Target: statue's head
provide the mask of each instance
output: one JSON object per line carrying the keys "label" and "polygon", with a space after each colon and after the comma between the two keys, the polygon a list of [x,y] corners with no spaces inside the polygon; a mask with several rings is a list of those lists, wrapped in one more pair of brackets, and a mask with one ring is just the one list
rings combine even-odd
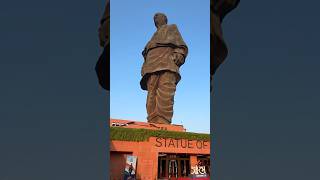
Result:
{"label": "statue's head", "polygon": [[161,13],[156,13],[154,16],[154,22],[156,27],[158,28],[162,26],[167,24],[167,18],[165,14]]}

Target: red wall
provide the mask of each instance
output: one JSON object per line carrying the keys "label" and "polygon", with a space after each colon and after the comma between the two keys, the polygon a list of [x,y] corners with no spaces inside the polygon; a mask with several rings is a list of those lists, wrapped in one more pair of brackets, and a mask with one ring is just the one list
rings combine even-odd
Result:
{"label": "red wall", "polygon": [[[191,141],[185,140],[170,140],[161,139],[154,137],[150,137],[148,141],[143,142],[121,141],[110,141],[111,161],[110,163],[111,167],[110,171],[116,179],[124,179],[114,174],[123,174],[125,166],[125,157],[123,152],[132,153],[132,155],[137,156],[137,169],[136,175],[137,179],[148,180],[157,180],[158,162],[158,156],[159,152],[164,153],[172,153],[177,154],[181,153],[186,154],[190,154],[190,163],[193,167],[197,162],[196,154],[203,155],[210,155],[210,141],[199,141],[195,140]],[[121,124],[123,128],[152,129],[157,130],[161,129],[171,131],[186,132],[182,125],[174,125],[158,124],[126,120],[114,119],[110,119],[110,127],[114,123]]]}
{"label": "red wall", "polygon": [[[201,142],[194,140],[190,141],[186,140],[182,140],[188,142],[189,146],[185,147],[177,146],[177,144],[173,145],[172,143],[169,147],[168,140],[165,147],[163,138],[162,140],[152,137],[147,141],[143,142],[119,141],[111,141],[110,145],[110,151],[115,152],[132,152],[132,155],[137,156],[137,179],[143,179],[154,180],[157,178],[158,162],[158,156],[159,152],[168,153],[186,153],[191,155],[191,165],[195,165],[196,161],[196,156],[192,156],[193,155],[201,154],[206,155],[210,155],[210,141],[203,142],[202,140]],[[111,159],[111,164],[115,164],[114,163]],[[110,173],[116,173],[115,170]],[[162,141],[161,146],[160,145],[160,141]],[[202,143],[202,145],[199,144]]]}

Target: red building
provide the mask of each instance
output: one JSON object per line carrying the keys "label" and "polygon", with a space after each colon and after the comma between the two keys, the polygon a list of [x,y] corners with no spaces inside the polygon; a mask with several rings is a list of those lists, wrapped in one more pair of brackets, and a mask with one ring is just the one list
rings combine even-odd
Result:
{"label": "red building", "polygon": [[205,177],[209,180],[210,172],[210,138],[209,134],[191,133],[186,131],[182,125],[170,125],[149,123],[127,120],[111,119],[110,124],[110,180],[120,180],[124,179],[124,172],[126,165],[126,159],[128,156],[132,156],[136,158],[136,162],[134,171],[136,179],[146,180],[167,179],[177,179],[190,178],[190,176],[194,175]]}

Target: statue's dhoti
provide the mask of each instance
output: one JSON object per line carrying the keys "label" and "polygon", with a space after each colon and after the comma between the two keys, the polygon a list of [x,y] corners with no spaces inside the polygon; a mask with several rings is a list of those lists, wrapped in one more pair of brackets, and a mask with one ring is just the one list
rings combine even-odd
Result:
{"label": "statue's dhoti", "polygon": [[177,78],[176,73],[169,71],[163,70],[165,71],[160,71],[150,74],[148,78],[147,85],[147,89],[148,93],[146,106],[147,108],[148,118],[147,116],[148,122],[157,123],[170,124],[173,114],[174,95],[176,90],[176,80]]}

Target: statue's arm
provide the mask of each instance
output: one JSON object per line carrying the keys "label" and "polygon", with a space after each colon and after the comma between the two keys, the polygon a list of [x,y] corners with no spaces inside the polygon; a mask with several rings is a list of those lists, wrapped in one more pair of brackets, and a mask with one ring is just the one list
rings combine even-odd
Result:
{"label": "statue's arm", "polygon": [[177,25],[173,24],[171,27],[176,40],[176,45],[174,49],[173,50],[173,54],[176,64],[179,66],[183,65],[187,56],[188,52],[188,48],[183,39],[180,32],[179,31]]}
{"label": "statue's arm", "polygon": [[177,47],[175,48],[174,48],[173,52],[176,53],[181,54],[185,59],[188,53],[188,51],[187,47]]}
{"label": "statue's arm", "polygon": [[175,63],[179,66],[183,65],[185,62],[186,57],[188,52],[187,49],[187,47],[176,47],[178,48],[174,48],[173,52],[174,60],[175,58]]}
{"label": "statue's arm", "polygon": [[144,60],[146,60],[147,50],[145,47],[143,51],[142,50],[142,55],[144,58]]}

